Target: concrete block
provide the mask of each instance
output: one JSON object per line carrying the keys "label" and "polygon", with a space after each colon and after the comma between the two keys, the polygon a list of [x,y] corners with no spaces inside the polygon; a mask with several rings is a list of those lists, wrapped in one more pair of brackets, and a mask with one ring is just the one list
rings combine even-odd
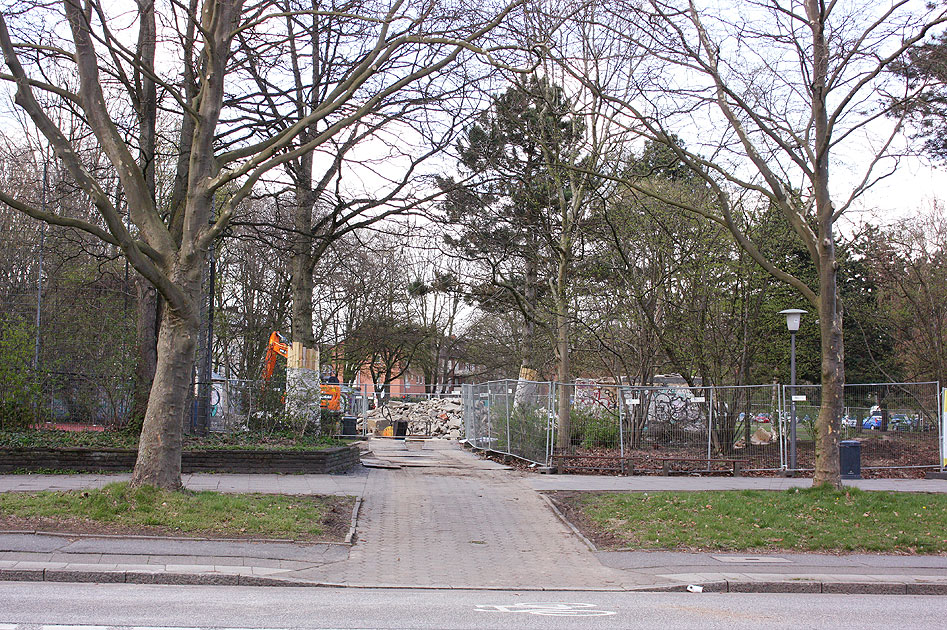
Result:
{"label": "concrete block", "polygon": [[136,572],[126,572],[126,581],[130,583],[147,584],[192,585],[225,585],[234,586],[238,585],[240,576],[236,574],[199,574],[155,572]]}
{"label": "concrete block", "polygon": [[728,586],[729,592],[746,593],[821,593],[822,582],[790,581],[750,581],[746,582],[742,581],[729,581]]}
{"label": "concrete block", "polygon": [[906,594],[906,586],[904,583],[894,582],[823,582],[822,587],[822,592],[828,594]]}
{"label": "concrete block", "polygon": [[908,582],[906,585],[906,594],[911,595],[947,595],[947,583],[914,583]]}
{"label": "concrete block", "polygon": [[248,575],[241,575],[239,578],[239,585],[244,586],[303,586],[307,583],[268,577]]}
{"label": "concrete block", "polygon": [[0,569],[0,581],[44,581],[44,571],[41,569]]}
{"label": "concrete block", "polygon": [[56,582],[95,583],[121,583],[125,582],[125,571],[73,570],[45,570],[45,581]]}

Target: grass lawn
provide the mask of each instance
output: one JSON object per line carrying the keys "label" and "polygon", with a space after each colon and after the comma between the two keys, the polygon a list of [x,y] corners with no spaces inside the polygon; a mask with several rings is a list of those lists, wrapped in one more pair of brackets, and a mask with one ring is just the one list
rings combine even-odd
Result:
{"label": "grass lawn", "polygon": [[313,541],[341,541],[348,531],[354,498],[331,496],[294,496],[181,491],[169,492],[146,487],[131,491],[126,483],[114,483],[97,490],[23,493],[0,493],[0,529],[33,529],[51,531],[110,534],[147,534],[220,538],[274,538]]}
{"label": "grass lawn", "polygon": [[947,496],[943,495],[846,490],[802,489],[781,492],[749,491],[620,493],[555,493],[553,497],[580,530],[602,548],[702,550],[713,551],[817,551],[833,553],[860,552],[907,554],[947,554]]}

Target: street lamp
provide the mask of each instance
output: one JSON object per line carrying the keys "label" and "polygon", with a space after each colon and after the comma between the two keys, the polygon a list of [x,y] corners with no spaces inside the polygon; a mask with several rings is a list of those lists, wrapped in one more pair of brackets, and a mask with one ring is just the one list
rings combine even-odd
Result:
{"label": "street lamp", "polygon": [[795,345],[795,336],[800,327],[801,320],[801,316],[808,312],[801,309],[785,309],[779,313],[785,315],[787,328],[791,336],[790,376],[791,380],[790,390],[791,400],[790,439],[790,470],[795,471],[797,467],[796,446],[796,417],[795,396],[796,374]]}

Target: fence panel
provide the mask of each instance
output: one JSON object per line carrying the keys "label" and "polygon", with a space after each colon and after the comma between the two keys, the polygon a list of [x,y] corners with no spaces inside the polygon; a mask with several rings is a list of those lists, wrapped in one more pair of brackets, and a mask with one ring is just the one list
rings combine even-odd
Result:
{"label": "fence panel", "polygon": [[[210,385],[207,430],[216,433],[255,432],[266,434],[282,431],[296,431],[300,429],[298,420],[287,416],[285,408],[285,390],[283,384],[259,380],[215,379]],[[342,385],[338,411],[327,412],[324,408],[320,416],[320,432],[326,434],[338,434],[341,430],[340,421],[342,417],[349,416],[360,419],[360,424],[364,429],[370,394],[361,386]],[[191,412],[187,428],[191,431],[196,431],[198,407],[196,398],[192,404]],[[195,392],[199,391],[201,384],[195,384]]]}
{"label": "fence panel", "polygon": [[620,399],[623,410],[623,452],[637,469],[650,470],[662,469],[665,459],[680,460],[672,464],[675,469],[686,459],[702,459],[708,457],[709,434],[711,429],[713,397],[710,388],[664,387],[622,387]]}
{"label": "fence panel", "polygon": [[468,443],[477,448],[513,456],[542,465],[548,462],[551,425],[550,419],[553,397],[551,384],[542,382],[504,380],[463,387],[464,432]]}
{"label": "fence panel", "polygon": [[[869,384],[846,384],[844,390],[844,412],[841,421],[841,440],[855,439],[861,443],[861,469],[904,469],[940,466],[940,430],[938,397],[939,383],[873,383]],[[795,405],[797,470],[810,470],[814,468],[815,452],[815,423],[821,403],[821,385],[796,385],[796,401],[792,401],[791,386],[784,386],[785,408],[787,435],[791,432],[790,422]]]}
{"label": "fence panel", "polygon": [[134,379],[60,372],[47,372],[40,377],[37,391],[40,397],[37,406],[38,419],[57,423],[91,425],[120,428],[128,423],[132,409],[134,392]]}
{"label": "fence panel", "polygon": [[764,386],[725,386],[712,388],[714,400],[712,430],[710,436],[710,457],[746,460],[742,464],[743,470],[777,470],[782,467],[783,455],[779,429],[780,403],[779,387],[774,385]]}

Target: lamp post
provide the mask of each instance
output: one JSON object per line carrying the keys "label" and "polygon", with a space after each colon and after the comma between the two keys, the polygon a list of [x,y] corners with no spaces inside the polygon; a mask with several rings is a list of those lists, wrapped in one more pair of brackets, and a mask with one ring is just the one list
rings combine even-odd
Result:
{"label": "lamp post", "polygon": [[790,407],[791,411],[790,426],[790,471],[794,472],[797,467],[796,444],[796,415],[795,396],[796,374],[795,341],[796,332],[798,332],[801,321],[801,315],[808,312],[801,309],[785,309],[779,313],[785,315],[786,319],[786,324],[791,336],[790,369],[790,389],[791,403]]}

